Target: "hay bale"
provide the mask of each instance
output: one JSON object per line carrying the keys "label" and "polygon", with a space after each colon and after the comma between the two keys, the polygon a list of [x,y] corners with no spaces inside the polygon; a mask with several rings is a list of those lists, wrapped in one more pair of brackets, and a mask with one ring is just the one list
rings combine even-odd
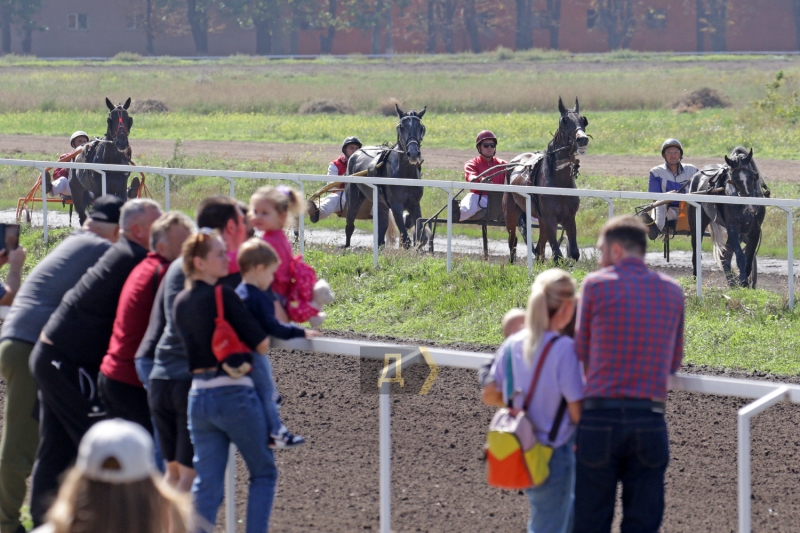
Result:
{"label": "hay bale", "polygon": [[397,98],[391,97],[381,103],[377,111],[380,114],[384,116],[396,116],[397,114],[395,105],[401,106],[401,102]]}
{"label": "hay bale", "polygon": [[303,115],[310,114],[353,114],[354,110],[347,104],[338,101],[327,99],[317,99],[305,103],[300,106],[298,113]]}
{"label": "hay bale", "polygon": [[678,113],[690,113],[698,111],[705,108],[718,108],[730,106],[730,102],[724,95],[713,89],[705,87],[694,91],[683,97],[673,104],[673,110]]}
{"label": "hay bale", "polygon": [[153,113],[167,113],[168,109],[164,103],[160,101],[151,99],[140,100],[142,101],[132,100],[129,110],[133,114],[138,113],[142,114]]}

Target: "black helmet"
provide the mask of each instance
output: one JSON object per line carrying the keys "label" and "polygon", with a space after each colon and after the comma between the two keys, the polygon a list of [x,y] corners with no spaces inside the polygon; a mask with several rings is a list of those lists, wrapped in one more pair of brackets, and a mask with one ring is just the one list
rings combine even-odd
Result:
{"label": "black helmet", "polygon": [[347,146],[351,144],[356,144],[360,149],[362,146],[362,144],[358,138],[354,136],[350,136],[345,139],[342,145],[342,153],[345,153],[345,150]]}
{"label": "black helmet", "polygon": [[663,158],[666,149],[670,147],[674,147],[678,148],[682,158],[683,156],[683,149],[681,143],[677,139],[671,138],[664,141],[661,148],[661,153]]}

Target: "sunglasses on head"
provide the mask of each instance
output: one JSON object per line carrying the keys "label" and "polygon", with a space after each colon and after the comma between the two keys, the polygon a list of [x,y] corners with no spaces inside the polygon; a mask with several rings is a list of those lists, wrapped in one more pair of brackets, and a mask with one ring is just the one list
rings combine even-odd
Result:
{"label": "sunglasses on head", "polygon": [[496,147],[496,143],[483,143],[480,145],[484,148],[494,148]]}

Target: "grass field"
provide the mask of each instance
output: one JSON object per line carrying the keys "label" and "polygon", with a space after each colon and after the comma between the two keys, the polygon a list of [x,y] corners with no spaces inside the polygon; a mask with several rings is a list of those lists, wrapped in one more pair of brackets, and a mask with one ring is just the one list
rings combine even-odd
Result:
{"label": "grass field", "polygon": [[[780,121],[768,119],[750,110],[706,110],[692,114],[676,114],[667,110],[598,112],[581,107],[590,122],[586,131],[593,136],[589,146],[590,153],[658,156],[658,149],[666,136],[680,137],[688,156],[722,156],[738,145],[753,147],[757,158],[790,159],[796,157],[796,148],[800,143],[800,129]],[[206,115],[180,112],[163,115],[136,115],[131,135],[133,145],[137,139],[254,141],[296,143],[337,143],[355,132],[367,144],[396,141],[396,118],[371,115],[266,115],[254,113],[217,113]],[[491,129],[498,137],[503,150],[526,151],[544,149],[557,125],[558,115],[553,101],[553,113],[478,114],[439,114],[430,109],[424,119],[427,129],[422,149],[427,148],[468,148],[473,144],[476,131]],[[105,131],[106,113],[80,111],[64,112],[32,111],[0,114],[0,135],[28,134],[67,137],[78,127],[101,137]]]}

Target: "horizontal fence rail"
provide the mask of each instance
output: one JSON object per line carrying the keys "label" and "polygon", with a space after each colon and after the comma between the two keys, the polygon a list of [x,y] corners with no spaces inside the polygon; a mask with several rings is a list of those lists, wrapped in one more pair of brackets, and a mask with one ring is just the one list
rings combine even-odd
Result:
{"label": "horizontal fence rail", "polygon": [[[750,419],[774,404],[784,402],[800,404],[800,386],[791,384],[678,373],[669,379],[670,390],[753,399],[757,401],[738,409],[737,457],[738,461],[738,520],[740,533],[751,533],[751,467]],[[383,389],[379,398],[379,421],[380,533],[391,533],[391,399],[387,389]],[[372,348],[374,353],[400,352],[416,346],[327,338],[312,339],[272,340],[273,348],[358,357],[362,356],[362,348]],[[492,361],[494,354],[453,350],[430,347],[425,349],[435,365],[469,369],[476,369]],[[235,495],[235,487],[232,481],[226,487],[226,502],[232,502]],[[394,375],[394,369],[398,364],[393,363],[376,378]],[[402,363],[411,364],[412,357]],[[233,533],[236,529],[228,529],[228,533]],[[476,403],[480,399],[476,393]]]}
{"label": "horizontal fence rail", "polygon": [[[506,192],[555,196],[567,196],[602,199],[608,203],[609,218],[614,214],[614,200],[637,200],[641,201],[676,200],[684,201],[696,207],[706,204],[756,205],[779,208],[786,213],[787,233],[787,258],[789,307],[794,308],[793,209],[800,207],[800,200],[718,196],[695,194],[677,194],[625,191],[616,191],[488,184],[457,181],[337,176],[335,182],[367,184],[373,189],[373,220],[377,220],[378,206],[378,186],[387,185],[435,188],[448,192],[449,206],[456,191],[477,190],[492,192]],[[301,193],[305,194],[305,183],[332,181],[330,176],[310,174],[167,168],[148,166],[131,167],[116,165],[5,159],[0,159],[0,165],[35,168],[42,174],[42,183],[45,168],[87,169],[96,171],[101,174],[104,192],[106,179],[105,172],[114,171],[142,172],[162,176],[165,180],[165,208],[170,209],[170,197],[169,182],[171,176],[206,177],[216,177],[229,181],[231,197],[236,193],[234,179],[278,180],[290,181],[299,187]],[[453,223],[451,210],[447,208],[447,272],[452,270],[452,227]],[[378,266],[378,224],[373,222],[373,263]],[[42,187],[42,206],[45,241],[47,242],[47,207],[45,187]],[[701,260],[697,261],[696,291],[698,298],[702,296],[702,275]],[[304,253],[304,217],[299,217],[299,253]],[[533,255],[532,238],[527,238],[527,260],[529,273],[533,268]],[[526,215],[529,229],[531,225],[531,201],[526,200]],[[701,240],[702,236],[698,231],[696,247],[702,258]],[[696,209],[696,225],[700,228],[702,209]]]}

